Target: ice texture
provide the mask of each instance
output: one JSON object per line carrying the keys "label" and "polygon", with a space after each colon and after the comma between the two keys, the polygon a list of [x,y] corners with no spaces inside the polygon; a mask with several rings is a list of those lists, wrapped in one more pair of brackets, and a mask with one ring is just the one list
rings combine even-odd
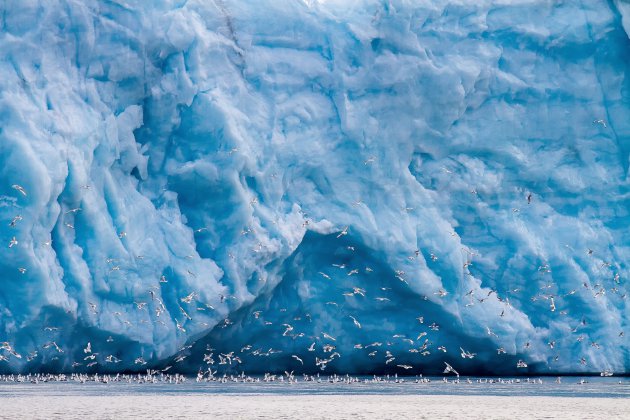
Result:
{"label": "ice texture", "polygon": [[201,366],[236,372],[284,371],[442,373],[445,360],[461,373],[630,372],[630,338],[627,290],[630,256],[630,158],[630,4],[624,0],[279,1],[273,0],[7,0],[0,5],[0,311],[1,371],[80,371],[164,368],[195,371]]}

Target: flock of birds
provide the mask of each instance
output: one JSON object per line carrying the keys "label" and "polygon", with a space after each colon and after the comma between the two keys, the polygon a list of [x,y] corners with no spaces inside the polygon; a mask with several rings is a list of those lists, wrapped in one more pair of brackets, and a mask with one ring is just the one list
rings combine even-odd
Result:
{"label": "flock of birds", "polygon": [[[432,335],[437,335],[441,326],[420,315],[412,321],[422,331],[415,337],[397,333],[387,340],[353,344],[352,351],[362,351],[370,358],[382,357],[383,368],[412,373],[424,363],[409,364],[410,355],[426,356],[451,352],[445,345],[432,341]],[[275,334],[294,343],[298,340],[309,340],[301,351],[293,351],[289,357],[295,368],[307,370],[307,362],[322,372],[332,363],[342,358],[337,337],[323,330],[316,333],[299,332],[288,319]],[[197,380],[234,380],[232,376],[217,376],[218,370],[213,366],[222,366],[227,373],[241,367],[245,358],[267,357],[281,354],[285,346],[280,342],[280,349],[262,348],[250,343],[230,351],[218,351],[207,344],[199,370]],[[159,373],[150,371],[145,375],[90,376],[84,373],[75,373],[69,376],[2,376],[0,380],[39,381],[61,380],[84,381],[184,381],[183,376],[168,374],[169,369],[178,370],[177,365],[189,357],[194,343],[184,346]],[[72,361],[71,368],[79,371],[90,368],[97,370],[102,366],[116,367],[122,361],[126,369],[144,369],[157,364],[152,359],[146,360],[143,354],[137,355],[131,363],[116,352],[109,354],[94,349],[90,341],[82,345],[81,358]],[[196,311],[215,310],[214,306],[199,301],[200,292],[194,291],[178,298],[179,313],[174,317],[175,327],[180,333],[186,333],[187,322],[192,322]],[[558,297],[566,298],[578,293],[577,288],[560,294],[557,285],[547,281],[530,300],[546,302],[547,310],[560,316],[567,315],[567,310],[558,307]],[[496,316],[503,318],[512,306],[508,296],[500,296],[500,290],[483,291],[472,289],[464,295],[464,308],[482,304],[489,299],[497,299],[505,308]],[[168,325],[159,317],[168,311],[156,288],[147,291],[147,301],[134,301],[135,311],[153,311],[155,317],[139,321]],[[591,291],[595,300],[608,292],[616,294],[623,300],[626,296],[620,285],[620,277],[617,272],[612,279],[612,287],[607,288],[602,282],[592,285],[586,282],[582,286]],[[41,351],[52,351],[55,359],[64,358],[63,354],[71,350],[62,348],[56,341],[51,341],[25,355],[26,362],[31,362],[38,358]],[[345,263],[334,264],[336,269],[345,270],[344,280],[352,279],[363,271],[366,275],[374,271],[370,267],[352,268]],[[0,347],[0,361],[9,362],[11,357],[23,359],[10,342],[1,342]],[[344,299],[366,298],[367,288],[354,285],[342,293]],[[588,321],[585,317],[567,333],[575,335],[574,341],[583,342],[587,337],[579,331],[587,327]],[[345,313],[349,328],[361,329],[366,328],[358,314]],[[257,310],[250,314],[266,326],[275,328],[279,324],[264,319],[262,310]],[[391,302],[387,293],[392,288],[381,287],[379,295],[372,298],[381,303]],[[477,354],[460,346],[456,354],[465,360],[475,359]],[[466,250],[467,257],[463,267],[464,272],[470,274],[469,268],[473,263],[474,252]],[[333,282],[341,276],[323,270],[318,273],[325,281]],[[444,373],[460,376],[458,371],[449,363],[444,362]],[[14,228],[24,219],[19,213],[10,220],[9,227]],[[403,270],[395,270],[395,278],[404,284],[408,284]],[[516,349],[516,354],[526,354],[532,343],[527,340],[520,349]],[[216,328],[228,328],[236,324],[226,317]],[[440,288],[433,293],[437,299],[445,298],[450,292]],[[527,372],[528,362],[520,358],[514,366]],[[337,240],[349,234],[350,226],[344,226],[336,235]],[[226,304],[237,297],[220,295],[217,299],[220,304]],[[498,334],[486,325],[485,332],[490,339],[499,339]],[[112,258],[108,261],[110,273],[121,270]],[[19,246],[19,238],[12,235],[7,248]],[[22,186],[15,184],[11,187],[26,198],[27,192]],[[542,275],[551,271],[548,264],[538,267],[538,272]],[[547,342],[552,351],[561,342],[560,338]],[[412,261],[421,257],[421,251],[417,250],[407,258]],[[496,356],[509,354],[505,347],[497,347]],[[100,309],[95,303],[89,302],[90,311],[97,314]],[[53,326],[45,326],[46,332],[55,333],[61,328]],[[435,263],[440,259],[436,254],[430,252],[428,260]],[[400,343],[406,343],[405,355],[395,354],[401,348]],[[591,340],[590,348],[601,349],[600,343]],[[582,365],[588,365],[587,356],[581,356],[578,361]],[[527,206],[532,204],[533,197],[530,192],[526,197]],[[522,289],[516,288],[504,292],[517,295]],[[68,209],[65,214],[76,214],[81,208]],[[297,380],[293,374],[286,372],[287,381]],[[266,374],[262,380],[276,380],[274,375]],[[309,313],[293,320],[311,319]],[[370,166],[376,159],[372,157],[363,163]],[[339,302],[329,301],[326,305],[339,307]],[[304,226],[309,224],[308,215],[303,214]],[[612,376],[612,372],[606,369],[601,376]],[[105,340],[105,344],[115,342],[111,336]],[[609,268],[612,264],[602,261],[602,267]],[[18,267],[19,272],[25,274],[28,268]],[[65,225],[69,230],[75,227],[67,221]],[[252,229],[243,229],[242,235],[247,235]],[[587,254],[591,258],[595,251],[588,249]],[[158,282],[167,283],[166,277],[162,276]],[[126,232],[119,232],[119,238],[125,238]],[[347,245],[347,251],[354,252],[354,247]],[[625,332],[619,331],[619,337],[623,337]],[[113,314],[122,318],[122,312]],[[188,275],[195,276],[192,271],[188,270]],[[237,376],[238,380],[245,380],[243,376]],[[600,120],[594,123],[606,125]],[[552,360],[559,361],[557,354]],[[195,230],[201,233],[205,228]],[[403,211],[413,210],[406,207]]]}
{"label": "flock of birds", "polygon": [[[211,373],[207,375],[201,372],[195,377],[194,382],[199,383],[243,384],[280,383],[292,384],[307,383],[330,384],[402,384],[409,383],[420,384],[443,383],[457,384],[520,385],[540,385],[547,383],[541,378],[467,378],[463,379],[457,378],[450,379],[446,377],[438,378],[425,377],[417,374],[413,379],[408,377],[400,377],[396,374],[390,375],[363,377],[348,375],[339,375],[335,374],[326,376],[318,374],[312,375],[305,374],[299,375],[285,371],[284,374],[272,374],[268,373],[258,376],[226,374],[216,376]],[[122,383],[143,385],[144,384],[170,384],[177,385],[191,382],[190,377],[180,374],[169,374],[158,371],[148,370],[144,373],[126,374],[73,373],[69,374],[20,374],[0,375],[0,383],[29,383],[36,384],[66,382],[83,384],[90,383]],[[581,385],[589,383],[587,379],[579,379],[577,383]],[[557,377],[553,382],[559,384],[563,383],[561,377]],[[619,379],[618,384],[624,383]]]}

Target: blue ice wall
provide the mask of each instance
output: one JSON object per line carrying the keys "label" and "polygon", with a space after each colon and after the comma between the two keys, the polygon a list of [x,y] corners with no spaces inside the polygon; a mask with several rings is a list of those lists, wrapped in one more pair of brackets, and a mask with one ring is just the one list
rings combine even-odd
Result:
{"label": "blue ice wall", "polygon": [[63,370],[76,371],[141,369],[171,365],[173,370],[196,370],[200,366],[236,371],[439,372],[446,360],[462,372],[630,372],[627,290],[630,255],[629,225],[630,81],[630,5],[622,0],[341,1],[141,0],[64,1],[8,0],[0,6],[0,330],[1,371]]}

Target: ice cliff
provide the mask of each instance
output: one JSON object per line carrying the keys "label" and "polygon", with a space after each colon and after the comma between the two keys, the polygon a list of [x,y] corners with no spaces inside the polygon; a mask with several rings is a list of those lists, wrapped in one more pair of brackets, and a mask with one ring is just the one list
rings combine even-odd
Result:
{"label": "ice cliff", "polygon": [[446,360],[462,373],[501,373],[630,371],[628,286],[630,254],[630,79],[630,4],[623,0],[280,1],[204,0],[6,0],[0,6],[0,308],[0,371],[81,371],[162,368],[195,372],[199,366],[237,372],[283,371],[441,373]]}

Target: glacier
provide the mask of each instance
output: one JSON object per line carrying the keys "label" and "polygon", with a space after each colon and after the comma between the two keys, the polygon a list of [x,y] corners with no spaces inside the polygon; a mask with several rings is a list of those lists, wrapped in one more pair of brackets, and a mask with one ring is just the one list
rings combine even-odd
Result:
{"label": "glacier", "polygon": [[223,372],[441,373],[447,361],[463,374],[630,372],[630,310],[628,306],[630,194],[630,3],[624,0],[407,0],[245,0],[7,0],[0,5],[0,250],[0,371],[138,371],[150,368],[189,372],[208,367]]}

